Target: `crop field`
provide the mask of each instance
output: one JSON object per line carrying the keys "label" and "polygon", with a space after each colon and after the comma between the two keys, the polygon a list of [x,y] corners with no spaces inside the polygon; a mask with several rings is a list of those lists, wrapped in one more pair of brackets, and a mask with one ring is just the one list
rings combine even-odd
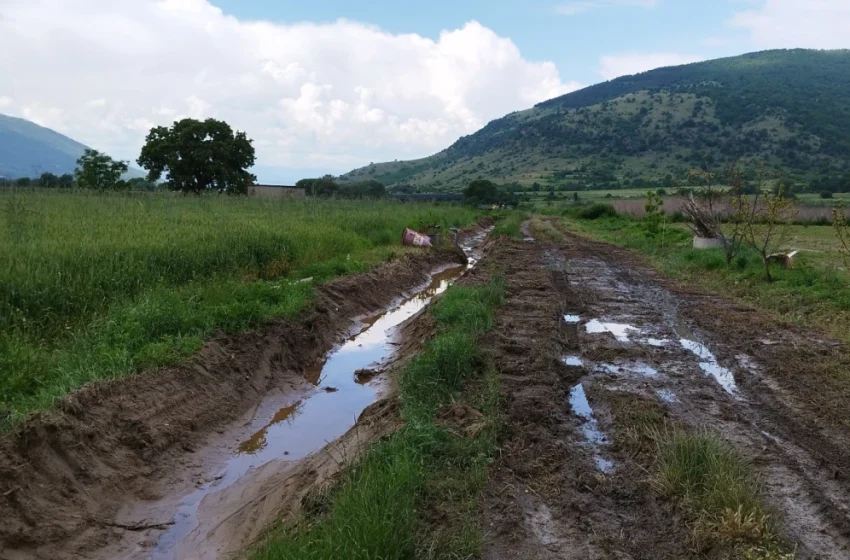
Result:
{"label": "crop field", "polygon": [[390,202],[276,201],[222,197],[138,196],[25,192],[0,194],[0,372],[0,421],[8,423],[89,381],[125,375],[138,369],[171,363],[199,349],[204,337],[217,329],[236,331],[254,326],[271,317],[296,315],[310,300],[311,284],[294,284],[289,280],[310,277],[319,282],[337,275],[363,271],[370,265],[404,253],[398,242],[403,228],[439,224],[444,229],[472,224],[476,214],[461,207],[396,204]]}

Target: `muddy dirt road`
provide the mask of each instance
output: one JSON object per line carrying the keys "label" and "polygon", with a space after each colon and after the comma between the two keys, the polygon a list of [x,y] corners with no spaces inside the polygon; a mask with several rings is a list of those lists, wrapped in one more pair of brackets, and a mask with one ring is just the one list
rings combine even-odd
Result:
{"label": "muddy dirt road", "polygon": [[695,551],[685,514],[650,486],[647,460],[617,438],[630,411],[653,405],[674,422],[715,431],[734,447],[763,479],[768,502],[775,508],[784,535],[797,549],[797,558],[850,559],[850,432],[845,408],[849,396],[830,380],[830,370],[850,367],[847,349],[819,334],[777,325],[759,312],[719,298],[691,291],[657,274],[623,249],[567,235],[561,244],[534,241],[526,229],[526,240],[503,244],[490,254],[508,278],[509,294],[489,343],[502,377],[505,411],[505,441],[485,493],[483,524],[486,532],[484,559],[675,559],[712,557],[710,551]]}
{"label": "muddy dirt road", "polygon": [[30,418],[15,432],[0,439],[0,558],[200,559],[228,557],[253,542],[274,520],[297,513],[302,497],[326,482],[358,456],[367,443],[399,425],[395,401],[381,397],[392,392],[392,371],[418,350],[417,315],[480,257],[479,249],[490,230],[483,227],[464,235],[463,252],[448,248],[418,254],[381,266],[371,273],[341,278],[317,289],[315,308],[300,322],[276,322],[256,332],[215,338],[187,365],[148,372],[137,377],[89,386],[61,401],[55,411]]}

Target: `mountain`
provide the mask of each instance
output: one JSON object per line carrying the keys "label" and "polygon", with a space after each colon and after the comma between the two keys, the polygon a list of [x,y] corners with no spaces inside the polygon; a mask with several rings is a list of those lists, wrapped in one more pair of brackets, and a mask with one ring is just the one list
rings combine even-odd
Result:
{"label": "mountain", "polygon": [[689,169],[707,164],[715,168],[730,160],[743,160],[751,170],[763,162],[769,169],[779,169],[802,181],[850,172],[850,51],[773,50],[675,67],[662,68],[605,82],[541,103],[532,108],[493,121],[474,134],[463,137],[439,154],[418,160],[375,164],[342,175],[340,181],[374,179],[403,190],[459,191],[472,179],[483,178],[505,183],[552,185],[563,189],[610,188],[668,184]]}
{"label": "mountain", "polygon": [[36,177],[47,171],[59,175],[73,172],[76,166],[76,161],[86,148],[86,146],[52,130],[23,119],[11,117],[0,114],[0,177],[14,178],[21,177]]}
{"label": "mountain", "polygon": [[[26,120],[0,114],[0,178],[38,177],[43,173],[49,172],[58,175],[74,172],[78,158],[83,154],[87,146],[59,133]],[[128,179],[146,176],[138,169],[130,168],[123,178]]]}

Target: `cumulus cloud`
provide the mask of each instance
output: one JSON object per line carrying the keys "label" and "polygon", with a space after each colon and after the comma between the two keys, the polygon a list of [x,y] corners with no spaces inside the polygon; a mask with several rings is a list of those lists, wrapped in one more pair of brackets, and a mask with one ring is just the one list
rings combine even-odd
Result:
{"label": "cumulus cloud", "polygon": [[569,16],[576,15],[601,8],[621,6],[625,6],[647,8],[656,8],[659,4],[661,0],[576,0],[555,6],[555,11],[559,14]]}
{"label": "cumulus cloud", "polygon": [[621,76],[635,74],[662,67],[680,65],[705,60],[703,56],[672,53],[625,53],[625,54],[602,56],[598,72],[605,80],[610,80]]}
{"label": "cumulus cloud", "polygon": [[325,169],[336,172],[376,160],[423,156],[445,147],[461,135],[473,132],[495,117],[579,88],[579,84],[562,82],[554,63],[526,61],[514,43],[476,22],[442,32],[436,40],[413,34],[392,34],[370,25],[343,20],[325,24],[303,23],[284,25],[261,21],[242,21],[224,13],[205,0],[3,0],[0,4],[0,51],[15,55],[0,58],[0,105],[6,113],[28,118],[123,159],[135,159],[151,125],[166,125],[182,117],[224,119],[256,140],[258,164],[264,167]]}
{"label": "cumulus cloud", "polygon": [[808,48],[834,49],[850,47],[850,0],[764,0],[760,7],[736,13],[730,22],[732,27],[749,31],[751,41],[761,48],[803,47]]}

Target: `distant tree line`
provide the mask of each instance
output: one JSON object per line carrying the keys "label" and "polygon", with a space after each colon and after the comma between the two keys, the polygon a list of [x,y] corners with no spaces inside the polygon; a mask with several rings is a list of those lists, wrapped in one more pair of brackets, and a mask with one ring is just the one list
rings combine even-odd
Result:
{"label": "distant tree line", "polygon": [[368,180],[357,182],[337,182],[331,174],[320,178],[304,179],[297,182],[295,186],[303,188],[308,196],[322,198],[343,198],[352,199],[383,198],[388,194],[383,183],[375,180]]}

